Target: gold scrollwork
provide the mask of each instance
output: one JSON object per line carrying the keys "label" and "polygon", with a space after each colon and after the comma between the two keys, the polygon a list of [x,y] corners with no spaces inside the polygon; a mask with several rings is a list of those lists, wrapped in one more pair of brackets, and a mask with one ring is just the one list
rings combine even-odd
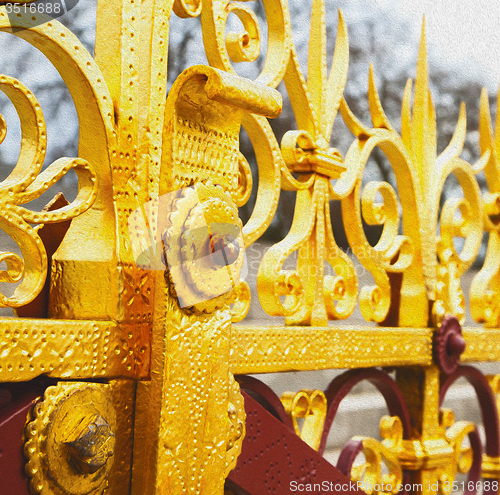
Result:
{"label": "gold scrollwork", "polygon": [[[347,169],[357,170],[364,165],[375,145],[383,151],[393,166],[397,182],[402,216],[399,212],[395,194],[388,184],[368,184],[362,194],[360,177],[353,192],[343,202],[343,215],[347,236],[354,251],[369,252],[360,260],[372,273],[377,285],[368,291],[364,288],[360,296],[360,305],[364,318],[383,321],[393,301],[392,293],[399,292],[398,324],[405,326],[425,325],[427,321],[426,300],[433,301],[433,324],[438,325],[446,313],[452,313],[463,321],[465,313],[460,277],[470,266],[478,253],[481,240],[483,209],[478,183],[475,177],[487,164],[490,154],[486,148],[478,164],[472,165],[459,158],[465,139],[465,107],[462,108],[454,135],[448,147],[438,156],[436,149],[436,115],[430,94],[425,32],[423,27],[418,63],[413,108],[411,104],[412,82],[408,81],[403,98],[401,137],[393,128],[384,113],[376,87],[372,67],[370,71],[368,98],[374,129],[369,129],[356,119],[343,100],[340,110],[346,123],[357,139],[347,153],[345,161]],[[439,202],[446,179],[451,174],[456,175],[465,197],[448,199],[439,216]],[[361,221],[361,212],[367,224],[384,225],[382,237],[373,248],[366,242]],[[387,273],[404,273],[401,290],[392,283]],[[463,248],[458,253],[453,242],[458,236],[464,239]],[[404,236],[398,235],[400,215],[402,219]],[[383,203],[376,203],[376,195],[383,197]],[[411,312],[402,310],[406,308],[412,308]]]}
{"label": "gold scrollwork", "polygon": [[[353,440],[362,440],[363,444],[363,452],[366,462],[358,466],[353,467],[351,473],[351,479],[358,484],[369,495],[387,495],[391,494],[396,495],[399,491],[397,487],[402,483],[402,470],[396,456],[387,449],[381,443],[376,440],[371,438],[353,437]],[[376,487],[382,487],[391,488],[390,492],[381,489],[377,490]],[[383,465],[387,467],[388,473],[382,473]]]}
{"label": "gold scrollwork", "polygon": [[258,20],[254,12],[250,8],[243,4],[233,3],[229,3],[226,10],[228,15],[232,13],[236,15],[243,25],[244,30],[238,33],[233,31],[228,33],[226,37],[226,49],[230,59],[234,62],[253,62],[259,57],[261,49],[260,32]]}
{"label": "gold scrollwork", "polygon": [[[31,91],[17,80],[8,76],[0,75],[0,89],[7,95],[14,105],[21,122],[22,136],[20,156],[17,163],[11,173],[0,185],[0,226],[19,246],[24,259],[13,253],[0,253],[0,259],[6,262],[7,270],[0,272],[0,281],[14,283],[22,280],[10,298],[0,294],[0,307],[19,307],[33,300],[42,288],[45,281],[47,270],[47,258],[44,246],[37,232],[30,224],[40,224],[61,222],[78,216],[90,208],[96,199],[97,187],[96,174],[88,162],[79,158],[60,158],[40,173],[46,153],[46,132],[45,123],[40,105]],[[71,170],[75,170],[79,180],[79,188],[77,197],[72,203],[58,210],[46,212],[32,212],[18,205],[27,203],[39,197]],[[2,116],[0,120],[0,144],[6,133],[6,123]]]}
{"label": "gold scrollwork", "polygon": [[[321,441],[327,410],[327,401],[323,392],[319,390],[302,390],[297,393],[289,392],[285,392],[281,397],[281,401],[293,424],[295,433],[306,443],[315,450],[318,450]],[[299,427],[297,419],[304,419],[302,428]]]}
{"label": "gold scrollwork", "polygon": [[251,291],[247,281],[243,281],[234,288],[232,297],[230,301],[232,305],[231,311],[232,321],[234,323],[241,321],[245,318],[248,313],[250,307],[251,297]]}
{"label": "gold scrollwork", "polygon": [[397,487],[401,485],[403,478],[402,467],[398,457],[398,452],[401,448],[402,430],[402,425],[400,419],[396,417],[385,416],[381,419],[380,426],[381,437],[384,439],[380,442],[372,438],[362,437],[354,437],[353,440],[358,440],[362,441],[362,452],[365,458],[365,462],[359,465],[353,466],[351,470],[351,479],[370,495],[396,494],[400,491]]}
{"label": "gold scrollwork", "polygon": [[[364,474],[363,482],[368,486],[372,486],[382,481],[393,486],[402,482],[402,469],[413,471],[422,470],[437,470],[437,477],[440,493],[447,495],[452,491],[453,481],[458,473],[464,474],[470,471],[473,464],[473,452],[472,447],[463,445],[465,438],[472,433],[478,433],[475,426],[472,422],[460,421],[455,423],[453,411],[447,409],[441,409],[439,413],[439,423],[435,437],[424,440],[414,439],[408,440],[403,438],[403,430],[401,421],[399,417],[384,416],[381,420],[380,425],[381,444],[372,439],[362,439],[364,448],[366,441],[369,448],[364,449],[367,464],[352,470],[352,477],[357,481],[361,481],[360,472]],[[380,470],[381,458],[383,459],[390,473],[382,480]]]}
{"label": "gold scrollwork", "polygon": [[253,180],[251,171],[250,166],[244,155],[240,152],[238,161],[239,165],[238,184],[237,190],[236,205],[240,207],[247,203],[252,191]]}
{"label": "gold scrollwork", "polygon": [[[230,72],[235,73],[231,60],[235,62],[254,62],[260,54],[261,43],[258,20],[254,12],[241,2],[232,2],[228,0],[203,0],[201,16],[205,49],[209,63],[214,67]],[[275,88],[282,79],[286,69],[292,42],[288,6],[286,0],[273,0],[264,2],[269,31],[268,47],[263,70],[255,81]],[[226,24],[230,14],[237,15],[243,26],[243,30],[239,32],[229,32],[226,37]]]}
{"label": "gold scrollwork", "polygon": [[476,430],[474,423],[465,421],[459,421],[455,423],[453,410],[445,409],[440,409],[440,432],[445,438],[453,450],[450,462],[442,463],[440,471],[439,484],[440,492],[444,495],[449,495],[452,491],[452,483],[458,473],[464,474],[470,471],[473,463],[473,451],[471,446],[463,447],[463,442],[468,435]]}
{"label": "gold scrollwork", "polygon": [[196,17],[200,15],[202,6],[202,0],[174,0],[173,6],[173,10],[177,16],[183,18]]}
{"label": "gold scrollwork", "polygon": [[[310,47],[307,85],[302,74],[293,46],[284,79],[287,86],[300,131],[289,131],[284,137],[281,144],[281,152],[285,166],[281,168],[283,188],[298,191],[292,228],[285,239],[268,250],[261,263],[258,276],[258,292],[262,306],[269,314],[287,316],[287,324],[326,325],[328,320],[346,318],[354,311],[357,295],[357,279],[352,261],[337,246],[332,231],[329,201],[333,195],[330,180],[338,179],[347,171],[339,152],[328,144],[334,120],[338,111],[347,74],[348,58],[348,45],[347,34],[343,18],[339,14],[339,26],[335,51],[330,76],[326,74],[326,33],[324,29],[324,11],[319,2],[314,2],[311,23],[311,43]],[[298,252],[297,270],[283,270],[284,261],[294,252]],[[336,275],[325,274],[325,263],[329,264]]]}
{"label": "gold scrollwork", "polygon": [[[460,277],[469,268],[479,252],[482,236],[483,205],[480,190],[475,175],[482,171],[489,159],[490,152],[486,151],[477,164],[473,166],[467,162],[459,158],[465,139],[466,118],[464,105],[462,105],[458,123],[453,137],[449,145],[436,160],[437,178],[437,190],[441,191],[448,176],[454,173],[464,193],[464,198],[448,198],[443,205],[440,217],[440,234],[437,245],[437,251],[440,263],[437,270],[436,299],[433,309],[434,324],[439,325],[446,314],[451,313],[457,317],[462,325],[465,320],[465,300],[460,284]],[[457,252],[454,241],[455,238],[464,238],[464,245],[460,252]]]}

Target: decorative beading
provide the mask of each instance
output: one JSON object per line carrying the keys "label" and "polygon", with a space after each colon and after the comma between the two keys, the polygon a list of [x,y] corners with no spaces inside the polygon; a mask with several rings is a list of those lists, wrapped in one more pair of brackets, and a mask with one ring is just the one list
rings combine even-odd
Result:
{"label": "decorative beading", "polygon": [[28,460],[26,472],[31,481],[32,494],[49,495],[88,495],[92,493],[101,495],[107,486],[107,478],[113,463],[116,426],[116,412],[113,407],[110,386],[101,384],[69,383],[61,383],[45,390],[43,400],[36,405],[26,428],[25,454]]}

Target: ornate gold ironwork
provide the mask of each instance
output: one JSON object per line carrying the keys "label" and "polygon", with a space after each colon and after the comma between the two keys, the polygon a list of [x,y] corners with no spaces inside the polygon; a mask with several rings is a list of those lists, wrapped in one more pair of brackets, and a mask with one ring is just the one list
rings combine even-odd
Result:
{"label": "ornate gold ironwork", "polygon": [[[0,281],[14,283],[21,281],[10,298],[0,294],[0,307],[17,307],[27,304],[37,296],[44,284],[47,272],[47,258],[44,246],[35,229],[29,224],[40,224],[60,222],[70,219],[82,214],[91,207],[96,198],[97,185],[95,172],[85,160],[78,158],[61,158],[40,173],[45,158],[46,148],[46,133],[45,122],[40,105],[31,91],[19,81],[11,77],[0,75],[0,88],[9,98],[15,107],[21,123],[22,137],[20,156],[16,165],[9,176],[0,185],[0,227],[15,240],[21,251],[23,258],[14,253],[0,253],[0,260],[6,263],[7,269],[0,272]],[[19,205],[27,203],[40,196],[70,170],[75,170],[79,179],[79,191],[76,199],[72,204],[52,212],[32,212]],[[6,136],[7,126],[4,118],[0,116],[0,145]]]}
{"label": "ornate gold ironwork", "polygon": [[[0,282],[20,283],[10,297],[0,296],[0,306],[21,307],[38,295],[50,268],[49,319],[0,319],[0,382],[27,381],[44,374],[57,379],[121,379],[110,384],[62,384],[47,390],[27,428],[27,450],[33,493],[101,493],[106,486],[115,420],[111,409],[117,409],[116,455],[121,465],[109,474],[110,490],[121,494],[131,486],[132,494],[191,493],[222,493],[224,478],[236,464],[245,433],[243,400],[232,374],[339,368],[397,366],[397,381],[410,408],[413,430],[404,440],[398,418],[382,419],[382,442],[361,438],[366,458],[365,478],[400,481],[402,467],[424,486],[422,493],[447,492],[448,481],[471,468],[470,451],[462,449],[462,439],[474,431],[472,423],[454,422],[451,413],[439,411],[440,370],[433,363],[433,332],[449,314],[463,323],[466,311],[460,278],[476,259],[484,231],[490,234],[486,261],[472,282],[470,309],[473,319],[487,327],[463,329],[466,346],[462,362],[499,360],[500,199],[500,126],[493,131],[486,92],[481,95],[480,126],[481,159],[473,165],[460,158],[466,131],[466,113],[463,105],[451,144],[438,156],[436,148],[436,117],[430,92],[425,36],[423,29],[412,105],[412,81],[405,87],[400,134],[385,115],[375,83],[374,69],[370,68],[368,98],[372,127],[356,118],[343,98],[349,54],[347,27],[340,13],[331,71],[327,75],[325,1],[313,0],[307,79],[298,62],[286,0],[264,0],[269,35],[263,68],[255,82],[238,76],[233,64],[256,61],[262,48],[259,20],[248,4],[226,0],[100,0],[98,4],[95,60],[60,22],[39,14],[9,16],[5,7],[0,7],[0,30],[15,34],[43,52],[60,73],[73,97],[80,125],[78,158],[61,158],[41,173],[46,147],[45,123],[36,97],[18,80],[0,75],[0,88],[12,100],[21,120],[23,138],[18,164],[0,187],[0,227],[18,243],[23,257],[8,252],[0,255],[7,268],[0,273]],[[292,227],[286,238],[266,251],[258,272],[257,295],[266,313],[287,318],[285,327],[230,326],[245,319],[252,299],[248,283],[238,281],[246,249],[262,235],[274,218],[281,189],[297,192]],[[169,22],[172,12],[181,17],[200,17],[209,67],[195,66],[183,71],[166,97]],[[326,405],[320,393],[303,392],[283,399],[297,431],[307,443],[317,449]],[[39,196],[71,169],[79,175],[79,192],[72,204],[52,212],[33,213],[20,206]],[[331,227],[330,199],[342,201],[342,218],[352,252],[373,276],[374,285],[360,288],[353,261],[338,246]],[[259,173],[256,205],[248,222],[242,226],[236,210],[247,202],[252,190],[252,170],[239,149],[240,126],[251,136]],[[232,251],[208,268],[200,258],[208,248],[212,255],[225,237],[196,229],[204,223],[225,223],[240,230]],[[298,125],[278,142],[266,118],[278,116],[282,100],[275,88],[284,81]],[[394,169],[398,190],[380,180],[363,185],[363,172],[374,148],[381,149]],[[48,268],[46,252],[34,225],[70,220],[72,224]],[[329,142],[338,111],[355,138],[344,158]],[[326,327],[329,320],[348,319],[358,303],[364,319],[386,327]],[[149,216],[138,238],[129,238],[130,217],[149,206]],[[448,175],[456,176],[464,195],[439,203]],[[498,456],[484,455],[483,475],[498,478]],[[379,242],[370,246],[362,222],[383,227]],[[133,252],[154,247],[149,267],[138,263]],[[180,245],[168,244],[169,228],[188,232]],[[226,23],[233,14],[241,20],[242,32],[227,32]],[[476,176],[484,169],[489,192],[481,193]],[[284,268],[286,259],[297,252],[296,268]],[[6,122],[0,117],[0,144],[6,135]],[[72,425],[61,428],[59,414],[67,415]],[[161,199],[173,193],[167,214]],[[381,462],[390,467],[389,478],[381,473]],[[87,393],[97,405],[77,399]],[[463,238],[463,249],[457,250],[454,239]],[[168,260],[169,269],[151,269]],[[141,380],[136,388],[122,379]],[[68,457],[57,454],[63,444]],[[301,431],[296,420],[305,417]]]}
{"label": "ornate gold ironwork", "polygon": [[108,385],[77,383],[62,383],[47,389],[41,402],[35,406],[32,419],[26,427],[26,438],[25,451],[28,461],[26,471],[31,480],[32,493],[43,495],[71,494],[76,495],[101,494],[107,486],[109,473],[112,466],[115,447],[116,415]]}
{"label": "ornate gold ironwork", "polygon": [[[473,462],[473,454],[471,446],[463,448],[462,443],[465,437],[473,432],[477,432],[473,423],[462,421],[454,423],[454,417],[451,410],[441,410],[440,415],[440,428],[439,435],[431,439],[423,441],[415,440],[404,440],[401,420],[397,417],[384,416],[381,420],[380,425],[381,443],[374,439],[362,437],[354,437],[353,441],[362,441],[362,451],[365,457],[365,463],[352,467],[351,474],[353,481],[360,482],[364,490],[368,493],[398,493],[404,485],[409,486],[403,480],[402,471],[433,471],[433,482],[427,486],[425,492],[433,492],[438,491],[443,494],[451,494],[456,473],[468,473],[471,469]],[[382,474],[382,463],[386,467],[387,473]],[[375,486],[388,488],[374,491]]]}
{"label": "ornate gold ironwork", "polygon": [[457,472],[466,473],[470,470],[472,463],[472,451],[470,447],[462,449],[462,442],[467,435],[474,430],[475,426],[469,422],[454,422],[454,416],[452,410],[440,410],[440,430],[436,436],[423,441],[415,440],[403,440],[401,423],[398,417],[383,417],[381,421],[381,435],[383,439],[382,444],[394,454],[396,454],[402,469],[416,471],[423,469],[432,470],[439,467],[439,480],[442,484],[447,481],[453,481]]}
{"label": "ornate gold ironwork", "polygon": [[[311,447],[318,450],[321,441],[321,437],[326,416],[327,402],[324,393],[318,390],[302,390],[295,394],[290,392],[286,392],[282,395],[281,400],[286,411],[289,415],[292,421],[296,435],[298,435]],[[297,420],[299,418],[304,420],[300,429]]]}
{"label": "ornate gold ironwork", "polygon": [[149,331],[135,325],[118,325],[113,322],[38,319],[0,319],[0,382],[27,381],[41,375],[70,379],[126,377],[143,378],[148,375],[150,356],[150,348]]}
{"label": "ornate gold ironwork", "polygon": [[[359,484],[364,491],[369,494],[380,494],[391,493],[396,494],[401,490],[397,490],[402,484],[403,479],[401,466],[395,454],[386,448],[384,444],[372,438],[354,437],[354,440],[361,440],[363,445],[362,452],[366,460],[363,464],[353,467],[351,474],[352,480]],[[387,473],[382,472],[384,466],[386,467]],[[379,487],[382,488],[378,490],[372,487]]]}
{"label": "ornate gold ironwork", "polygon": [[487,90],[483,89],[481,96],[479,128],[480,136],[480,145],[482,153],[489,153],[489,159],[484,170],[489,191],[483,195],[484,215],[483,220],[484,230],[489,232],[488,248],[484,265],[474,278],[471,287],[471,313],[475,320],[484,323],[486,327],[499,327],[499,316],[500,302],[498,298],[499,290],[498,291],[499,269],[498,261],[499,255],[499,228],[498,215],[500,211],[499,193],[500,189],[500,181],[498,157],[500,142],[500,132],[498,123],[500,112],[497,108],[497,123],[495,133],[493,135]]}

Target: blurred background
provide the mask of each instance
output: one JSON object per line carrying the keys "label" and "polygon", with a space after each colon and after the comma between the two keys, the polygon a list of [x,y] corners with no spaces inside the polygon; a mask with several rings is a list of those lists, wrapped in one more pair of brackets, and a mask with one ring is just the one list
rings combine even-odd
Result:
{"label": "blurred background", "polygon": [[[350,64],[345,96],[352,110],[364,123],[370,123],[367,98],[369,63],[373,62],[382,104],[393,125],[399,130],[401,101],[406,80],[415,77],[417,56],[423,18],[425,13],[432,94],[436,108],[439,152],[449,143],[457,122],[461,101],[466,102],[468,131],[462,158],[472,163],[479,158],[478,129],[479,98],[482,86],[488,87],[492,109],[496,109],[496,91],[500,76],[500,9],[492,7],[492,1],[442,0],[326,0],[329,62],[333,55],[339,7],[343,13],[348,29],[350,45]],[[43,109],[47,125],[48,148],[45,166],[62,156],[78,156],[78,120],[69,92],[59,75],[42,54],[22,40],[8,33],[0,33],[0,73],[18,78],[35,93]],[[385,410],[383,400],[368,386],[362,386],[344,403],[332,431],[330,450],[332,457],[352,434],[377,435],[378,420]],[[169,88],[182,70],[194,64],[206,63],[199,19],[180,19],[172,15],[169,55]],[[276,216],[269,229],[252,251],[249,278],[250,286],[255,287],[256,268],[263,251],[272,243],[285,237],[291,225],[295,197],[293,193],[283,192]],[[0,181],[7,177],[18,158],[21,138],[19,120],[10,101],[0,91],[0,111],[8,123],[8,134],[0,149]],[[59,20],[78,36],[88,50],[93,54],[97,0],[82,0]],[[304,388],[323,389],[337,372],[292,373],[265,377],[279,395],[286,390]],[[290,0],[290,8],[294,38],[304,73],[306,70],[311,0]],[[458,418],[480,421],[472,389],[460,383],[451,390],[448,399]],[[393,173],[385,157],[374,151],[363,180],[386,180],[395,186]],[[239,211],[244,222],[249,218],[254,204],[258,177],[253,149],[246,133],[241,131],[241,147],[254,172],[254,192],[249,202]],[[76,176],[69,174],[30,208],[40,209],[60,190],[70,200],[76,196]],[[288,103],[285,87],[280,85],[285,102],[282,115],[271,123],[279,141],[286,131],[296,128],[295,119]],[[353,138],[339,117],[335,124],[331,142],[344,156]],[[332,218],[336,238],[341,248],[349,249],[339,220],[341,207],[332,201]],[[264,55],[253,64],[238,64],[239,74],[255,78],[263,67]],[[266,318],[255,296],[249,320],[261,324],[282,323]],[[249,2],[261,21],[264,54],[266,48],[266,29],[265,14],[261,2]],[[443,197],[462,194],[457,184],[451,177],[447,182]],[[0,251],[17,250],[10,238],[0,235]],[[372,243],[376,242],[380,232],[373,228],[367,231]],[[497,372],[497,365],[483,365],[483,372]],[[347,323],[367,325],[357,315]],[[239,21],[235,18],[228,23],[228,29],[237,28]],[[484,248],[476,264],[476,270],[484,258]],[[4,316],[12,316],[12,310],[1,310]],[[484,188],[484,175],[480,174],[479,181]],[[470,277],[463,283],[466,290]]]}

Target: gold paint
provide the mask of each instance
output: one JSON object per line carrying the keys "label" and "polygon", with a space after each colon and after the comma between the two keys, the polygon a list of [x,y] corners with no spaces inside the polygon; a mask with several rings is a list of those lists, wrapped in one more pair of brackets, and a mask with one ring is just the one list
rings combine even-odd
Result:
{"label": "gold paint", "polygon": [[[402,467],[398,460],[397,455],[389,450],[384,444],[372,438],[355,436],[352,440],[361,440],[363,444],[362,452],[365,458],[365,463],[353,467],[351,474],[352,481],[361,483],[361,489],[365,484],[374,487],[377,485],[381,487],[382,482],[385,486],[390,485],[393,489],[390,491],[372,489],[371,493],[375,495],[392,494],[396,495],[398,493],[397,486],[402,483]],[[387,472],[381,472],[384,466]],[[370,492],[368,486],[366,492]],[[382,421],[387,418],[389,417],[383,417]]]}
{"label": "gold paint", "polygon": [[[498,479],[500,476],[500,457],[495,457],[489,456],[485,453],[483,453],[481,474],[483,478],[492,479]],[[500,375],[487,375],[486,378],[492,390],[495,395],[497,412],[500,412]]]}
{"label": "gold paint", "polygon": [[[193,287],[211,297],[214,287],[197,272],[199,267],[193,255],[193,262],[181,271],[156,272],[155,294],[162,294],[154,308],[152,346],[151,380],[138,384],[134,447],[132,494],[202,493],[207,489],[214,493],[223,491],[224,474],[233,467],[241,447],[243,431],[242,399],[229,371],[229,346],[231,330],[231,316],[229,305],[233,284],[219,287],[223,295],[181,308],[179,303]],[[169,219],[174,227],[197,226],[196,217],[206,213],[209,218],[239,226],[234,204],[240,195],[233,179],[241,166],[237,148],[239,127],[244,109],[272,116],[279,112],[280,99],[274,91],[251,83],[247,80],[206,67],[196,66],[185,71],[177,80],[169,94],[165,109],[162,162],[174,166],[162,168],[159,196],[194,184],[194,188],[184,189],[174,201],[174,210]],[[218,167],[216,161],[203,159],[210,148],[201,147],[199,143],[212,142],[216,137],[221,148],[224,168]],[[177,252],[167,245],[166,258],[176,267],[180,257],[191,256],[187,251]],[[238,280],[241,262],[229,266],[232,281]],[[201,204],[196,207],[190,197],[196,191]],[[208,180],[214,178],[220,186],[213,186]],[[186,278],[180,285],[175,281]],[[214,279],[214,285],[222,283]],[[158,236],[163,238],[163,229]]]}
{"label": "gold paint", "polygon": [[235,467],[242,448],[242,444],[245,437],[246,431],[245,425],[246,417],[243,398],[240,392],[240,388],[233,375],[229,374],[229,390],[228,413],[229,421],[230,425],[228,431],[228,438],[226,442],[226,461],[225,478],[229,475],[230,471]]}
{"label": "gold paint", "polygon": [[[87,161],[79,158],[61,158],[41,172],[46,152],[46,131],[45,122],[40,105],[32,92],[16,79],[0,74],[0,88],[14,105],[20,120],[22,132],[21,152],[18,161],[11,173],[0,185],[0,227],[19,245],[23,258],[14,253],[0,253],[0,261],[5,263],[8,269],[0,271],[0,282],[15,283],[21,281],[10,298],[0,294],[0,307],[19,307],[32,301],[43,288],[47,271],[47,254],[36,229],[28,225],[62,222],[80,215],[89,209],[96,200],[97,188],[96,174]],[[32,212],[20,206],[37,198],[71,170],[75,170],[79,180],[79,189],[77,197],[71,204],[59,210],[48,212]],[[0,117],[0,144],[3,140],[7,131],[5,120]]]}
{"label": "gold paint", "polygon": [[[440,420],[438,434],[431,438],[419,440],[418,439],[404,440],[401,420],[396,416],[392,417],[384,416],[380,423],[381,444],[374,439],[359,437],[354,438],[363,440],[363,449],[366,459],[366,464],[354,469],[352,475],[353,480],[358,481],[361,474],[365,473],[363,481],[373,485],[382,481],[386,484],[391,484],[394,489],[396,483],[400,483],[402,478],[402,470],[417,472],[413,479],[432,480],[430,485],[423,485],[423,493],[430,493],[429,486],[438,486],[439,493],[447,495],[451,493],[452,483],[458,472],[467,473],[472,465],[472,449],[468,447],[464,449],[462,445],[463,439],[475,428],[473,423],[462,421],[455,423],[452,410],[440,410]],[[382,459],[389,473],[381,476],[381,469]]]}
{"label": "gold paint", "polygon": [[[401,134],[388,122],[370,68],[368,98],[372,128],[358,121],[343,98],[349,51],[347,29],[341,14],[331,69],[327,75],[325,1],[313,0],[307,79],[298,62],[286,0],[264,0],[269,35],[263,70],[254,82],[237,76],[233,63],[257,61],[263,44],[256,14],[244,3],[225,0],[110,0],[98,1],[95,61],[76,37],[58,22],[37,14],[10,16],[0,6],[0,29],[20,37],[43,52],[60,73],[74,99],[80,125],[78,158],[59,159],[40,174],[46,147],[45,124],[36,98],[18,81],[0,74],[0,87],[14,103],[23,127],[22,151],[16,168],[0,186],[0,227],[18,243],[23,256],[0,253],[8,268],[0,273],[0,282],[20,283],[11,297],[0,296],[0,306],[20,307],[35,298],[51,269],[49,319],[0,319],[0,382],[28,381],[40,375],[74,380],[113,379],[108,385],[66,383],[48,389],[27,431],[33,493],[101,493],[109,481],[108,494],[157,494],[168,493],[223,493],[223,480],[237,460],[244,434],[244,403],[232,374],[398,365],[397,378],[410,409],[413,427],[410,440],[402,440],[398,418],[382,418],[382,442],[363,438],[369,480],[400,480],[402,467],[413,471],[412,481],[441,486],[469,468],[470,452],[461,450],[461,441],[473,425],[459,422],[438,408],[439,370],[432,363],[432,333],[447,313],[464,322],[465,304],[460,279],[477,256],[483,232],[489,233],[487,258],[471,287],[471,315],[487,328],[464,329],[464,362],[500,360],[500,221],[500,125],[493,132],[486,91],[482,93],[479,130],[482,158],[474,166],[460,158],[466,133],[466,114],[463,105],[451,143],[438,157],[436,147],[436,119],[429,87],[429,71],[423,30],[412,106],[410,80],[403,95]],[[161,219],[160,197],[191,185],[202,201],[196,206],[188,189],[176,195],[171,224],[193,230],[202,216],[241,227],[236,208],[248,202],[252,189],[251,167],[238,149],[241,125],[252,140],[259,172],[256,206],[238,241],[247,248],[261,236],[274,218],[281,189],[298,193],[292,227],[285,239],[268,249],[258,271],[258,297],[267,314],[286,317],[286,327],[230,326],[247,315],[252,296],[245,281],[234,287],[243,259],[205,277],[195,248],[167,254],[191,262],[188,270],[146,270],[136,265],[128,232],[129,215],[151,201],[153,218]],[[208,66],[194,66],[181,73],[166,99],[169,22],[172,11],[181,18],[200,16]],[[316,449],[325,410],[322,395],[303,392],[283,399],[298,431],[297,418],[305,417],[301,437]],[[33,213],[19,206],[37,197],[73,168],[79,176],[80,191],[73,204],[53,212]],[[353,252],[373,276],[374,285],[360,288],[352,260],[339,249],[331,228],[330,200],[341,200],[345,231]],[[383,181],[362,185],[362,174],[374,148],[382,149],[394,169],[398,190]],[[266,118],[278,116],[282,98],[274,89],[284,81],[298,125],[278,142]],[[72,223],[50,266],[35,225],[71,219]],[[328,145],[338,111],[355,138],[345,157]],[[115,464],[106,458],[111,440],[98,441],[96,452],[87,450],[89,424],[104,434],[116,429]],[[329,320],[349,318],[358,302],[364,318],[387,327],[326,327]],[[448,175],[455,174],[464,196],[446,201],[439,215],[440,197]],[[70,472],[51,446],[70,443],[81,473]],[[363,229],[363,222],[384,227],[379,243],[371,247]],[[484,457],[483,475],[498,476],[498,459]],[[227,17],[234,14],[241,20],[241,32],[226,32]],[[177,299],[200,293],[205,299],[181,308]],[[145,233],[162,240],[165,227],[159,220]],[[481,194],[476,177],[484,168],[489,192]],[[283,269],[287,257],[298,253],[296,269]],[[71,428],[61,428],[59,414],[68,414]],[[0,144],[6,133],[6,122],[0,116]],[[464,238],[464,249],[457,253],[454,238]],[[77,398],[90,393],[97,406]],[[101,474],[91,483],[87,471],[96,470]],[[49,431],[47,449],[39,431]],[[381,475],[381,463],[389,467],[389,474]],[[173,286],[176,276],[187,283]],[[325,272],[327,262],[335,274]]]}
{"label": "gold paint", "polygon": [[500,475],[500,457],[493,457],[483,454],[481,476],[487,479],[498,479]]}
{"label": "gold paint", "polygon": [[[291,392],[286,392],[282,395],[281,400],[285,409],[292,421],[295,432],[302,440],[315,450],[319,448],[322,436],[324,423],[326,418],[327,408],[327,401],[323,392],[318,390],[302,390],[295,394]],[[300,429],[296,420],[300,418],[304,419],[302,429]]]}
{"label": "gold paint", "polygon": [[432,362],[432,329],[367,328],[361,329],[343,328],[287,327],[256,327],[234,326],[232,337],[230,355],[230,369],[234,374],[280,372],[280,371],[367,367],[376,366],[405,366],[415,365],[426,366]]}
{"label": "gold paint", "polygon": [[118,325],[112,322],[41,319],[24,319],[5,318],[0,320],[0,382],[28,381],[43,374],[53,377],[69,379],[112,378],[121,376],[139,379],[148,376],[150,353],[149,331],[142,325]]}
{"label": "gold paint", "polygon": [[24,449],[27,458],[26,473],[30,479],[31,490],[33,494],[48,495],[77,495],[102,494],[108,484],[108,476],[114,460],[116,421],[116,416],[109,385],[63,382],[46,389],[43,400],[34,407],[31,421],[26,425],[26,441]]}
{"label": "gold paint", "polygon": [[129,493],[132,473],[132,459],[135,404],[136,382],[132,380],[113,380],[109,382],[110,394],[116,414],[116,428],[115,435],[116,441],[113,465],[108,476],[108,487],[105,495],[123,495]]}
{"label": "gold paint", "polygon": [[[210,313],[215,309],[224,307],[232,294],[232,289],[238,284],[240,272],[244,262],[244,252],[241,248],[236,259],[229,265],[217,266],[209,250],[213,241],[212,235],[218,235],[224,232],[235,234],[235,229],[239,234],[236,240],[239,246],[244,246],[241,231],[241,222],[238,217],[238,212],[228,193],[209,181],[205,184],[197,183],[194,188],[185,188],[172,205],[173,213],[169,215],[169,221],[165,229],[167,237],[163,243],[169,268],[170,289],[182,303],[182,306],[193,311]],[[212,224],[220,226],[215,234]]]}
{"label": "gold paint", "polygon": [[[102,321],[46,320],[0,318],[0,353],[2,360],[0,367],[0,382],[27,381],[43,374],[53,377],[72,379],[85,378],[111,378],[121,376],[138,379],[148,377],[150,349],[148,325],[120,325]],[[231,371],[236,374],[274,372],[296,370],[335,369],[378,366],[426,366],[432,362],[432,329],[367,328],[363,329],[341,328],[287,327],[257,327],[235,326],[232,332],[229,362]],[[462,362],[483,362],[500,360],[499,332],[492,329],[464,329],[464,337],[467,343],[466,349],[462,357]],[[64,357],[71,356],[71,360]]]}
{"label": "gold paint", "polygon": [[466,347],[464,352],[461,356],[461,362],[475,362],[500,361],[500,333],[498,329],[464,328],[463,335],[466,342]]}

